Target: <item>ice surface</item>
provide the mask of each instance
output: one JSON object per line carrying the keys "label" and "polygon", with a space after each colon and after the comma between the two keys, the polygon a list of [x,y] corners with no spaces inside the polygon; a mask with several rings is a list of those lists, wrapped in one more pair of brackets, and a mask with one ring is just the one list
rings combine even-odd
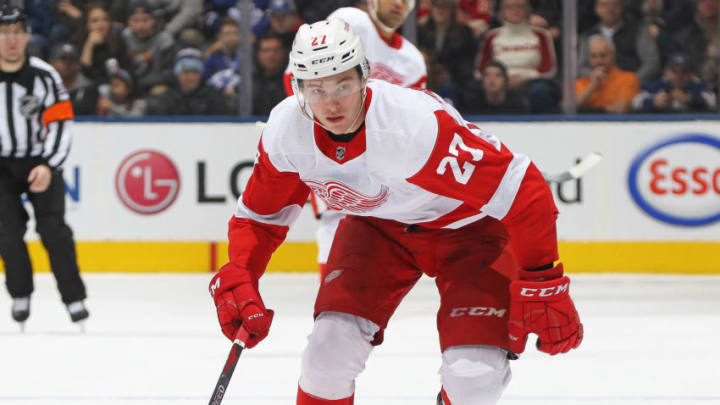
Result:
{"label": "ice surface", "polygon": [[[4,291],[0,297],[0,326],[0,404],[57,405],[97,405],[142,404],[165,405],[206,404],[227,355],[230,343],[220,334],[207,288],[210,275],[126,274],[85,274],[90,298],[87,302],[91,315],[84,335],[70,321],[49,274],[38,274],[31,304],[32,313],[23,335],[10,317],[10,299]],[[585,326],[585,340],[581,348],[567,355],[551,357],[529,348],[521,359],[512,363],[514,376],[500,404],[546,405],[597,405],[608,404],[675,405],[720,404],[720,277],[597,275],[574,275],[571,290]],[[223,404],[277,405],[294,403],[301,351],[312,326],[312,305],[318,277],[313,274],[267,274],[260,282],[266,304],[277,312],[269,338],[258,347],[243,352]],[[439,388],[439,358],[435,319],[438,297],[432,280],[423,279],[400,306],[386,333],[385,343],[374,351],[357,384],[356,405],[432,404]]]}

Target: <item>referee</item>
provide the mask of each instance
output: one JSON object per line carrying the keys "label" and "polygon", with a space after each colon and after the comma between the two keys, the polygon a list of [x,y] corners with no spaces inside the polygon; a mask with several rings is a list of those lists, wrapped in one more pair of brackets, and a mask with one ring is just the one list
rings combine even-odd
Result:
{"label": "referee", "polygon": [[29,217],[22,203],[22,193],[26,194],[33,207],[36,221],[36,229],[47,251],[60,294],[73,322],[87,319],[88,313],[83,301],[86,297],[85,288],[79,274],[72,231],[64,221],[65,205],[64,185],[61,168],[69,151],[73,121],[72,105],[59,75],[54,68],[39,58],[26,56],[26,47],[29,38],[26,16],[17,8],[6,6],[0,11],[0,255],[5,263],[6,285],[13,300],[11,314],[23,326],[30,313],[30,296],[34,289],[31,264],[24,238]]}

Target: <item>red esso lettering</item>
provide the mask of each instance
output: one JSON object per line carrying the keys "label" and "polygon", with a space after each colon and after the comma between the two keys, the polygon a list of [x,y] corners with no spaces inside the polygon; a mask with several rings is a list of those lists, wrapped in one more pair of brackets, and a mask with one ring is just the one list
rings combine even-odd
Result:
{"label": "red esso lettering", "polygon": [[650,188],[653,194],[666,194],[668,191],[661,186],[660,182],[668,177],[664,175],[660,172],[661,168],[668,165],[668,164],[666,159],[657,159],[651,163],[650,168],[652,176],[650,183]]}
{"label": "red esso lettering", "polygon": [[720,195],[720,167],[713,170],[703,167],[688,168],[680,166],[676,167],[669,167],[667,159],[660,158],[653,161],[650,165],[651,178],[650,181],[650,189],[652,193],[662,195],[666,194],[670,192],[675,195],[684,195],[690,192],[695,195],[702,195],[713,192]]}

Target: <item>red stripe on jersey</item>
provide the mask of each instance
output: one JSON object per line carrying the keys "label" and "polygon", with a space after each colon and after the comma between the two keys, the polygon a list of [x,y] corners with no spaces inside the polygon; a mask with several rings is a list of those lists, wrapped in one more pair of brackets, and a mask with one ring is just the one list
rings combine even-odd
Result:
{"label": "red stripe on jersey", "polygon": [[373,26],[374,26],[379,37],[384,42],[390,47],[394,49],[400,49],[403,44],[403,37],[399,34],[397,32],[393,32],[393,34],[390,40],[386,39],[383,35],[383,33],[373,20]]}
{"label": "red stripe on jersey", "polygon": [[295,205],[303,206],[307,200],[310,190],[300,179],[297,172],[280,172],[273,165],[264,149],[261,138],[258,148],[258,157],[251,176],[242,195],[243,204],[255,213],[262,215],[269,215],[277,213],[286,206]]}
{"label": "red stripe on jersey", "polygon": [[557,245],[556,222],[558,211],[555,205],[551,191],[541,173],[533,163],[528,168],[513,205],[503,221],[511,237],[511,246],[521,267],[525,269],[536,268],[556,261],[559,257]]}
{"label": "red stripe on jersey", "polygon": [[[364,123],[361,127],[358,133],[348,142],[336,142],[329,136],[328,131],[316,123],[314,126],[314,138],[317,146],[322,153],[326,156],[339,164],[343,164],[365,153],[366,149],[366,137]],[[372,98],[372,92],[370,88],[366,88],[366,95],[364,108],[364,112],[366,113]],[[342,152],[338,151],[342,148]],[[361,117],[358,120],[365,118]]]}
{"label": "red stripe on jersey", "polygon": [[546,75],[555,71],[556,67],[556,63],[553,45],[547,33],[543,30],[534,29],[534,32],[538,39],[540,46],[540,50],[541,62],[537,69],[540,75]]}
{"label": "red stripe on jersey", "polygon": [[423,75],[418,81],[414,83],[407,87],[414,88],[426,88],[427,76],[425,75]]}
{"label": "red stripe on jersey", "polygon": [[292,73],[288,72],[283,74],[283,83],[286,95],[290,96],[294,94],[292,87],[291,80],[293,76]]}
{"label": "red stripe on jersey", "polygon": [[480,59],[478,63],[477,68],[478,72],[481,72],[483,67],[491,60],[494,58],[494,40],[499,33],[497,29],[493,29],[488,32],[488,34],[483,42],[483,46],[482,51],[480,54]]}

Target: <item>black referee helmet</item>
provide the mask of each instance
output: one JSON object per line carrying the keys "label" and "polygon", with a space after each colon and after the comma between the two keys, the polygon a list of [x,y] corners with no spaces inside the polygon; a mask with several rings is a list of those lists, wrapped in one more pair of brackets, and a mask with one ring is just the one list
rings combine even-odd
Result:
{"label": "black referee helmet", "polygon": [[5,4],[0,10],[0,25],[12,25],[17,23],[21,24],[24,29],[27,29],[27,17],[25,13],[20,8]]}

